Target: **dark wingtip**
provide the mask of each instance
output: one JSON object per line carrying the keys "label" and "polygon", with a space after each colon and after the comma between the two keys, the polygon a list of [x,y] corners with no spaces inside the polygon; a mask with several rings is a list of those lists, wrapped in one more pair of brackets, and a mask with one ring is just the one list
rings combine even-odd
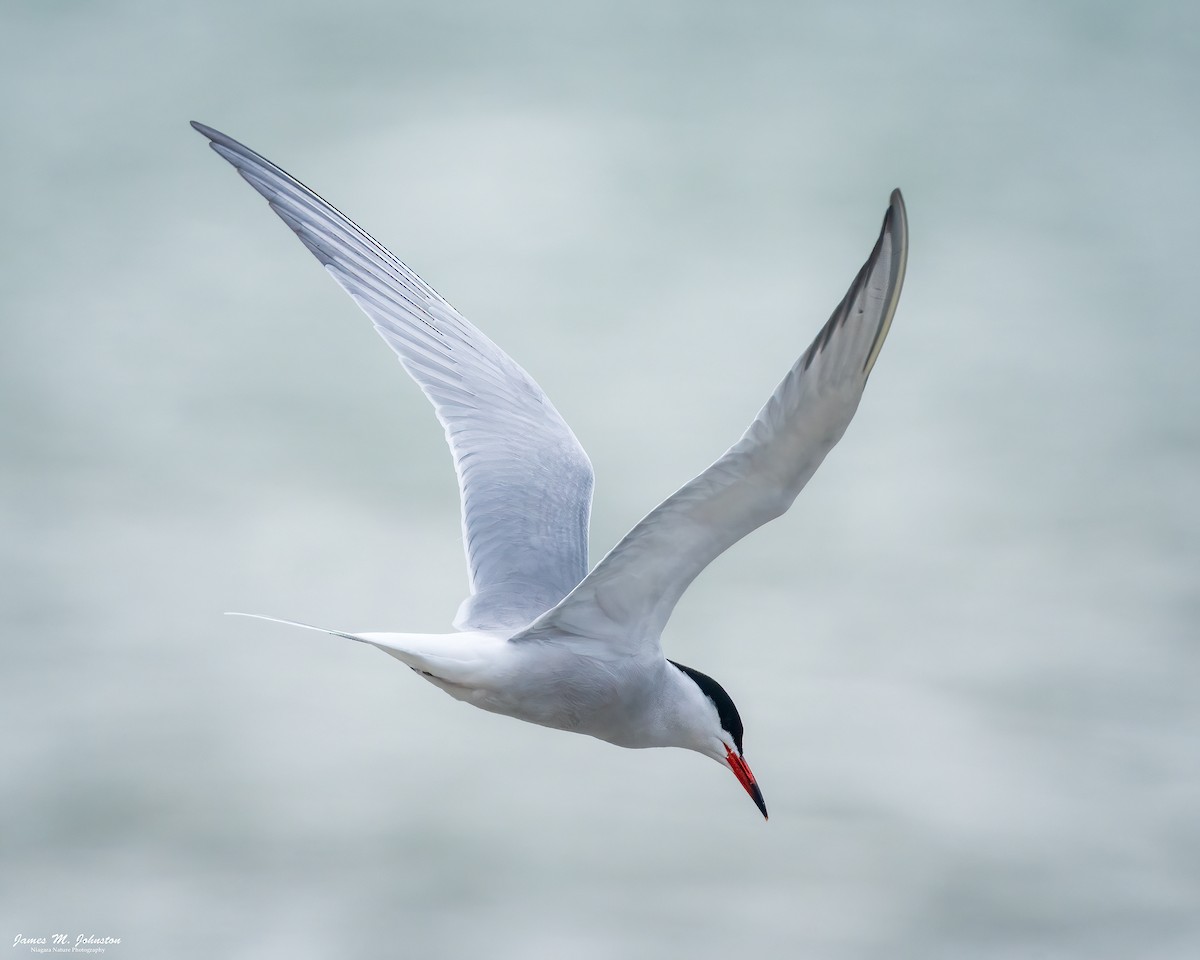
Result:
{"label": "dark wingtip", "polygon": [[233,138],[205,124],[193,120],[189,122],[191,127],[203,136],[210,142],[210,146],[214,149],[220,146],[237,150],[246,150],[253,153]]}
{"label": "dark wingtip", "polygon": [[883,227],[881,233],[887,232],[897,218],[906,219],[906,209],[903,197],[899,188],[896,188],[891,191],[889,198],[889,204],[884,216]]}

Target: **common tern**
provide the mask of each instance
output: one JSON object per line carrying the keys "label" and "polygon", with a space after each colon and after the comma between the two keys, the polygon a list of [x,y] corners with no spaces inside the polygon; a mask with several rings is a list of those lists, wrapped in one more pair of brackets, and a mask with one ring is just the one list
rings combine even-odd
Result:
{"label": "common tern", "polygon": [[676,747],[697,751],[729,768],[766,818],[764,797],[743,754],[743,723],[731,698],[717,680],[665,657],[659,640],[674,607],[693,579],[717,556],[759,526],[783,514],[848,427],[890,327],[904,279],[908,243],[905,207],[899,189],[892,192],[878,240],[840,304],[738,441],[709,467],[650,512],[589,573],[588,532],[593,485],[593,467],[572,431],[533,379],[401,261],[317,194],[261,155],[209,126],[191,124],[256,189],[364,312],[433,405],[450,447],[459,484],[469,587],[449,634],[343,632],[270,617],[260,617],[374,645],[452,696],[485,710],[633,748]]}

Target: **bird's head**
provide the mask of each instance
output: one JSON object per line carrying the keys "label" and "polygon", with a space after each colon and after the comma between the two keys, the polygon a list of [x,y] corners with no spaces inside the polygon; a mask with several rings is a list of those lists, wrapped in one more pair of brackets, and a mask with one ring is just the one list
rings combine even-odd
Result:
{"label": "bird's head", "polygon": [[738,710],[730,697],[717,681],[698,671],[673,661],[667,661],[696,686],[702,696],[697,702],[703,715],[700,720],[697,741],[692,748],[711,757],[732,771],[764,816],[768,816],[764,799],[753,774],[743,756],[742,746],[743,726]]}

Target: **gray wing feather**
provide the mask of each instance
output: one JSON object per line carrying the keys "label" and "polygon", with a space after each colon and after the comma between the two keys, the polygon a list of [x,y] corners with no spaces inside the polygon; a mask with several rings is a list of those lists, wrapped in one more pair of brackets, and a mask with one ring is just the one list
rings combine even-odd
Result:
{"label": "gray wing feather", "polygon": [[532,378],[387,249],[303,184],[249,148],[209,127],[191,124],[255,188],[363,310],[432,403],[446,433],[459,482],[470,591],[454,622],[459,629],[508,629],[523,626],[562,599],[587,574],[587,540],[593,481],[592,465],[571,430]]}
{"label": "gray wing feather", "polygon": [[783,514],[846,430],[858,406],[866,382],[889,329],[902,287],[908,248],[906,213],[899,190],[893,192],[877,244],[840,304],[807,351],[791,369],[740,440],[715,463],[648,514],[559,605],[544,614],[516,639],[579,639],[592,641],[591,650],[623,655],[660,651],[658,639],[675,605],[689,584],[712,560],[754,529]]}

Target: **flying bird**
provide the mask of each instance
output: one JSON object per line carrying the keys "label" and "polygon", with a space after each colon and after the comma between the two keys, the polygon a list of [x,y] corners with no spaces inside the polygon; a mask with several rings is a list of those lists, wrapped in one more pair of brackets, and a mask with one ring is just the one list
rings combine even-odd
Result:
{"label": "flying bird", "polygon": [[[743,753],[743,724],[733,701],[717,680],[664,656],[660,637],[676,604],[693,579],[723,551],[761,525],[784,514],[850,423],[892,322],[905,272],[908,243],[906,213],[900,190],[893,190],[878,239],[841,303],[736,443],[709,467],[651,511],[589,572],[587,543],[594,471],[579,442],[547,396],[525,371],[386,248],[310,189],[256,152],[211,127],[191,124],[255,188],[369,318],[431,402],[445,432],[458,477],[469,587],[448,634],[321,631],[376,646],[458,700],[524,721],[591,736],[627,748],[676,747],[697,751],[730,769],[766,818],[764,797]],[[317,631],[312,625],[261,617]]]}

